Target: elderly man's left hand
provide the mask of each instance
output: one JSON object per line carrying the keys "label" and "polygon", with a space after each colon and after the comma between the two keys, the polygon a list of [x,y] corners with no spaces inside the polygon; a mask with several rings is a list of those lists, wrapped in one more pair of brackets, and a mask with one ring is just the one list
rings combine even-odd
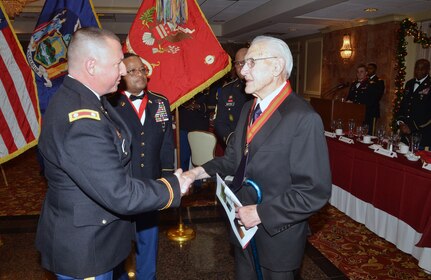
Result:
{"label": "elderly man's left hand", "polygon": [[249,206],[240,207],[236,208],[235,211],[236,212],[235,216],[238,220],[239,224],[243,225],[247,228],[250,228],[257,225],[261,223],[260,217],[259,216],[257,212],[257,205],[247,205]]}

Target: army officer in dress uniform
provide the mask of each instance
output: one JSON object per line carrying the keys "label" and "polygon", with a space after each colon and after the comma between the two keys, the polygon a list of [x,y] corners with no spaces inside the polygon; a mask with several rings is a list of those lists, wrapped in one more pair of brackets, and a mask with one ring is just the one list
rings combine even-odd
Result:
{"label": "army officer in dress uniform", "polygon": [[[414,71],[414,78],[408,81],[405,86],[405,92],[396,118],[401,132],[404,136],[408,136],[412,133],[417,132],[421,133],[421,147],[429,147],[431,144],[431,80],[429,72],[430,72],[430,62],[425,59],[420,59],[416,61]],[[408,142],[408,137],[403,140]]]}
{"label": "army officer in dress uniform", "polygon": [[90,278],[97,280],[112,279],[113,269],[128,256],[135,231],[129,215],[171,207],[179,206],[181,195],[187,192],[194,177],[184,175],[179,169],[173,175],[154,180],[146,179],[140,180],[130,177],[131,143],[131,132],[119,115],[106,100],[104,94],[115,92],[122,76],[126,74],[120,41],[116,35],[105,29],[91,27],[80,29],[74,33],[67,52],[69,75],[65,77],[62,85],[52,98],[45,114],[39,142],[39,148],[45,164],[45,175],[48,182],[48,188],[39,220],[36,237],[36,246],[41,255],[41,265],[48,270],[54,272],[59,280]]}
{"label": "army officer in dress uniform", "polygon": [[246,48],[240,48],[235,55],[235,61],[233,62],[235,69],[235,79],[223,86],[218,96],[217,108],[215,120],[214,124],[217,137],[222,140],[223,144],[226,145],[231,135],[234,131],[240,115],[242,108],[246,101],[250,100],[249,96],[245,94],[244,89],[245,86],[244,81],[244,77],[241,73],[242,66],[244,65],[244,57],[248,49]]}
{"label": "army officer in dress uniform", "polygon": [[[129,53],[125,53],[123,61],[126,67],[127,74],[122,79],[122,90],[110,98],[111,103],[126,123],[132,134],[132,177],[140,179],[156,179],[162,176],[170,176],[174,171],[174,141],[170,108],[166,97],[146,89],[148,70],[139,56]],[[136,280],[156,279],[156,264],[158,248],[158,211],[147,212],[136,216]],[[129,279],[124,271],[121,279]]]}
{"label": "army officer in dress uniform", "polygon": [[370,82],[367,76],[367,70],[366,65],[362,64],[357,67],[357,72],[356,74],[357,78],[351,85],[347,98],[347,102],[352,102],[358,104],[364,104],[366,107],[365,118],[364,123],[368,125],[370,133],[373,133],[375,123],[377,118],[378,118],[379,98],[380,93],[378,91],[378,87],[374,87]]}

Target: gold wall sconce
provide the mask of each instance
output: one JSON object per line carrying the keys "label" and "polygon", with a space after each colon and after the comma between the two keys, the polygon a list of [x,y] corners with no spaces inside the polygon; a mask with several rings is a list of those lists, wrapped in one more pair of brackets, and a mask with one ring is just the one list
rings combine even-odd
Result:
{"label": "gold wall sconce", "polygon": [[351,40],[350,35],[346,34],[343,37],[343,42],[342,46],[340,50],[340,56],[345,60],[350,59],[352,55],[353,52],[351,44]]}

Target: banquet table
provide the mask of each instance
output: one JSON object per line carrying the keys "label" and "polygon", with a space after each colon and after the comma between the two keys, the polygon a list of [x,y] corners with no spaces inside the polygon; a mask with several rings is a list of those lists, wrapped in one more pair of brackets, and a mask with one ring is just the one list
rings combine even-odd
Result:
{"label": "banquet table", "polygon": [[396,158],[390,158],[374,152],[368,145],[360,143],[349,144],[338,140],[327,137],[332,175],[332,192],[330,203],[356,221],[361,223],[376,234],[394,244],[401,250],[414,256],[418,261],[418,265],[427,272],[431,274],[431,171],[423,169],[421,160],[414,163],[399,153]]}

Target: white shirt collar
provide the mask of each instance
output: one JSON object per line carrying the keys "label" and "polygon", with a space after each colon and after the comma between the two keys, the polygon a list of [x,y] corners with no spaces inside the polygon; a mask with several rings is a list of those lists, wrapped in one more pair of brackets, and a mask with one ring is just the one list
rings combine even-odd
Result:
{"label": "white shirt collar", "polygon": [[[126,91],[124,91],[127,97],[128,97],[129,99],[132,94],[130,92]],[[137,96],[140,96],[144,94],[144,93],[143,89]],[[137,101],[139,100],[134,100]]]}
{"label": "white shirt collar", "polygon": [[284,82],[283,84],[278,87],[278,88],[261,100],[258,97],[257,101],[256,106],[259,104],[261,111],[264,112],[271,102],[281,91],[286,84],[288,82]]}

